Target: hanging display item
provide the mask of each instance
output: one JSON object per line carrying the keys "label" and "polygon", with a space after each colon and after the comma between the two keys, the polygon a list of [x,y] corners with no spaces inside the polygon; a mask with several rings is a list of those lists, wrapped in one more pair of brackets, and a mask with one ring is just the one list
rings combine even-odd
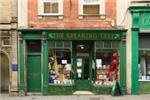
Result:
{"label": "hanging display item", "polygon": [[118,70],[119,61],[119,57],[118,52],[106,51],[108,52],[104,51],[103,52],[99,52],[97,53],[96,66],[97,70],[96,68],[96,77],[95,84],[98,85],[113,85],[114,81],[118,80],[118,72],[119,68]]}

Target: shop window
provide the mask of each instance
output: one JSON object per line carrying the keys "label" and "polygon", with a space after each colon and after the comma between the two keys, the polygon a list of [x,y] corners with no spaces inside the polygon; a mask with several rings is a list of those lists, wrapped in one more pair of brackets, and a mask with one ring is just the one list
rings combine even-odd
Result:
{"label": "shop window", "polygon": [[49,41],[49,65],[48,63],[49,74],[48,76],[49,84],[73,84],[71,73],[72,73],[71,55],[72,54],[71,50],[72,52],[72,42],[70,41]]}
{"label": "shop window", "polygon": [[95,65],[96,69],[96,73],[95,84],[100,85],[113,85],[113,82],[117,80],[118,80],[118,73],[119,67],[118,69],[119,63],[119,56],[117,51],[109,50],[99,50],[97,51],[96,52],[96,67]]}
{"label": "shop window", "polygon": [[150,80],[150,51],[139,51],[139,80],[143,81]]}
{"label": "shop window", "polygon": [[31,41],[33,40],[28,40],[27,43],[27,49],[28,53],[41,53],[41,41],[39,40],[35,40]]}
{"label": "shop window", "polygon": [[49,73],[49,84],[71,84],[74,82],[71,79],[71,68],[72,70],[71,65],[71,51],[66,49],[67,50],[62,49],[64,50],[60,49],[59,50],[57,49],[50,49],[49,52],[49,67],[48,65]]}
{"label": "shop window", "polygon": [[39,0],[38,4],[39,14],[40,15],[48,15],[52,16],[53,15],[58,16],[59,15],[63,15],[63,0]]}

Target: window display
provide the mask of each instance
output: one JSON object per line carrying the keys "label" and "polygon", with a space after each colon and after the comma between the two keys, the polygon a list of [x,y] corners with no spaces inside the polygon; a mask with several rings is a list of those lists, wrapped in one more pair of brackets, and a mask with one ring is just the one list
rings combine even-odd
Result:
{"label": "window display", "polygon": [[118,72],[119,68],[118,70],[119,61],[119,57],[118,52],[108,51],[97,51],[96,54],[96,77],[95,84],[102,85],[112,85],[114,81],[118,80]]}
{"label": "window display", "polygon": [[49,83],[52,84],[71,84],[74,82],[71,79],[71,54],[70,50],[58,50],[52,49],[50,50],[49,51],[49,67],[48,65],[49,73]]}
{"label": "window display", "polygon": [[139,79],[142,80],[150,80],[150,52],[148,51],[140,51],[139,54],[139,67],[138,65],[139,69]]}

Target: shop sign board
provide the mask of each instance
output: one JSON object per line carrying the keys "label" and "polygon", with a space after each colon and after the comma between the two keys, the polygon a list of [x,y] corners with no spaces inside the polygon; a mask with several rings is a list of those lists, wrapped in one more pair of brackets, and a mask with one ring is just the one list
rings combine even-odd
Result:
{"label": "shop sign board", "polygon": [[121,33],[48,33],[48,39],[53,40],[121,40]]}
{"label": "shop sign board", "polygon": [[145,29],[149,29],[150,27],[150,14],[148,13],[141,13],[139,17],[139,27]]}

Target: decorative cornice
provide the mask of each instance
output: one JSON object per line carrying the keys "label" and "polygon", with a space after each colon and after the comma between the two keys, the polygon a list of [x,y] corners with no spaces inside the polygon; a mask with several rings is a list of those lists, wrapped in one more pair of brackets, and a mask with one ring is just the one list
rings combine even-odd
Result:
{"label": "decorative cornice", "polygon": [[136,12],[134,13],[139,12],[150,12],[150,6],[130,6],[129,9],[132,13]]}

